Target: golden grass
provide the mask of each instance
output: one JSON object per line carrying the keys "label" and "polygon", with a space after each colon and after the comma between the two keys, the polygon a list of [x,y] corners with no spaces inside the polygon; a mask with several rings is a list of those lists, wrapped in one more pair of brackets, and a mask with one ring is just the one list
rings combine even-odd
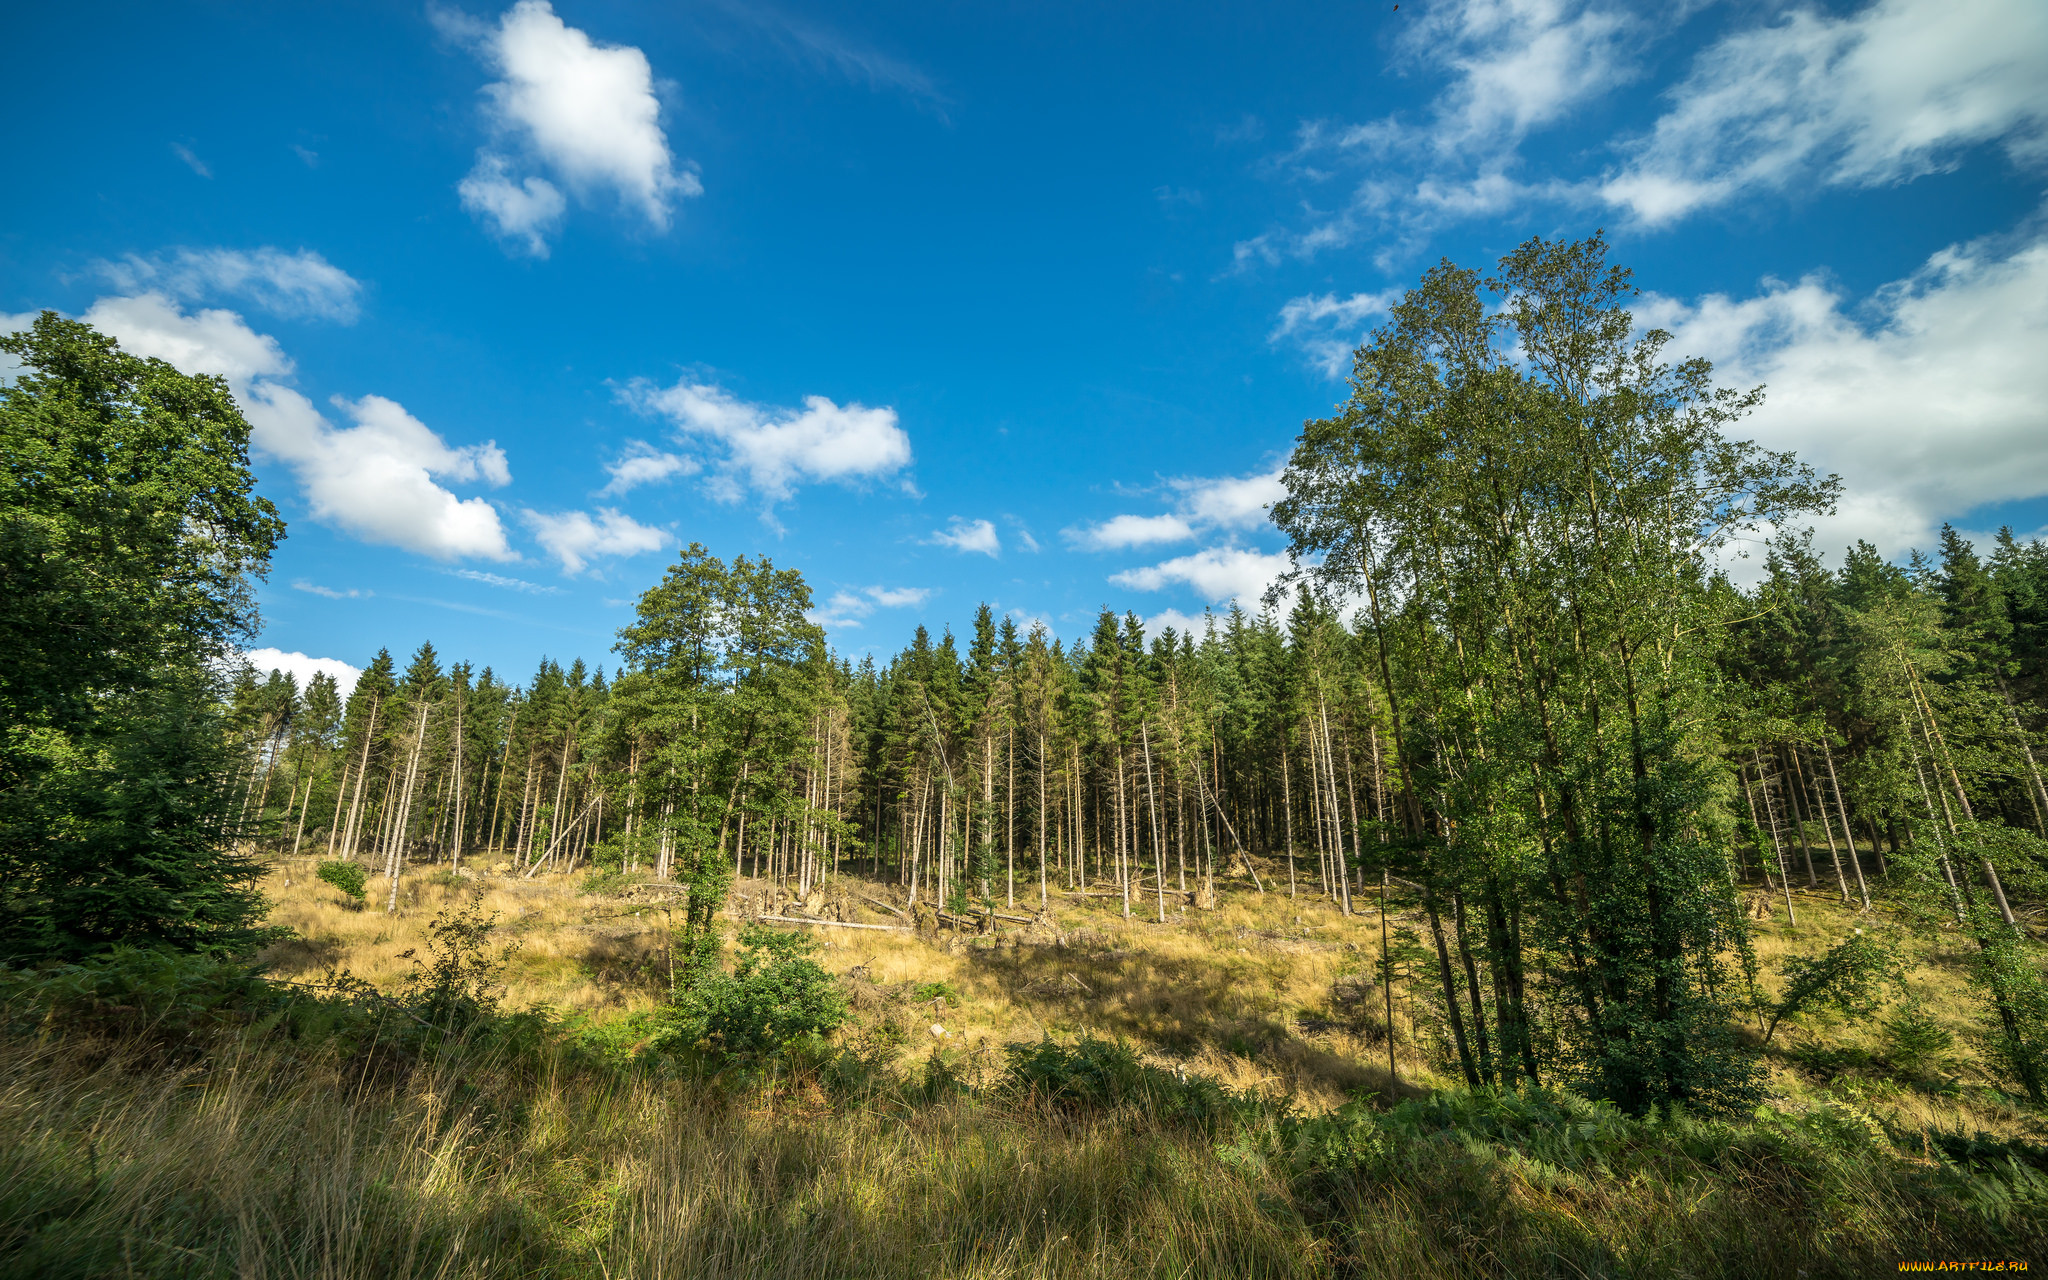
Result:
{"label": "golden grass", "polygon": [[[1129,1040],[1146,1059],[1324,1111],[1362,1093],[1408,1097],[1454,1082],[1410,1019],[1408,982],[1396,985],[1395,1041],[1401,1088],[1389,1087],[1381,992],[1354,1008],[1332,1003],[1338,977],[1371,973],[1380,942],[1376,901],[1368,895],[1349,919],[1319,894],[1289,898],[1270,873],[1261,895],[1244,878],[1220,882],[1217,906],[1198,910],[1170,892],[1167,925],[1156,923],[1157,899],[1146,898],[1124,919],[1119,898],[1051,892],[1047,925],[931,934],[814,927],[823,966],[850,979],[854,1034],[886,1028],[902,1041],[902,1060],[920,1059],[934,1047],[968,1049],[1082,1034]],[[404,979],[433,915],[479,889],[511,950],[506,1006],[610,1018],[653,1007],[666,994],[665,887],[641,882],[625,895],[581,893],[581,876],[495,874],[478,863],[460,879],[433,867],[407,873],[395,915],[382,911],[389,886],[373,875],[368,909],[358,910],[312,874],[315,860],[278,861],[265,888],[274,903],[270,919],[299,935],[266,953],[278,977],[306,979],[338,966],[385,987]],[[1752,929],[1765,990],[1775,994],[1785,958],[1817,954],[1861,926],[1902,937],[1910,988],[1956,1040],[1945,1071],[1955,1088],[1936,1092],[1856,1075],[1824,1084],[1797,1064],[1794,1051],[1815,1045],[1878,1050],[1883,1019],[1810,1014],[1780,1027],[1765,1057],[1773,1102],[1843,1101],[1910,1128],[1981,1129],[2002,1136],[2048,1136],[2033,1114],[1983,1097],[1981,1087],[1997,1083],[1975,1041],[1983,1026],[1983,1002],[1969,985],[1967,941],[1956,934],[1904,937],[1881,908],[1867,915],[1823,895],[1801,893],[1795,929],[1778,899]],[[748,912],[799,913],[870,924],[902,924],[870,900],[904,904],[902,888],[847,874],[801,905],[764,880],[735,884],[726,921],[730,937]],[[1390,927],[1422,930],[1421,915],[1396,897]],[[1017,916],[1036,913],[1037,886],[1019,883]],[[940,984],[951,994],[918,1002],[914,989]]]}
{"label": "golden grass", "polygon": [[[936,934],[814,927],[822,965],[840,975],[859,970],[851,987],[856,1025],[891,1024],[904,1037],[903,1057],[922,1058],[934,1045],[968,1048],[1082,1033],[1128,1040],[1151,1060],[1211,1076],[1234,1088],[1290,1095],[1310,1110],[1339,1105],[1361,1091],[1389,1094],[1383,1008],[1377,996],[1359,1009],[1332,1007],[1332,984],[1342,975],[1370,972],[1378,947],[1378,915],[1370,903],[1350,919],[1321,897],[1256,892],[1247,884],[1223,886],[1215,909],[1196,910],[1168,894],[1169,924],[1156,923],[1157,899],[1148,898],[1123,919],[1120,899],[1051,893],[1049,928],[1002,925],[990,935],[944,930]],[[664,894],[655,884],[623,896],[580,893],[581,878],[468,871],[464,879],[427,867],[402,878],[398,912],[384,913],[388,884],[372,875],[363,911],[312,875],[316,859],[279,861],[264,887],[274,905],[269,919],[298,935],[265,953],[277,976],[305,981],[335,966],[386,987],[411,972],[401,953],[422,947],[433,915],[479,889],[513,951],[507,970],[506,1006],[610,1017],[652,1007],[666,992]],[[904,903],[902,889],[846,875],[813,900],[820,914],[871,925],[903,923],[867,899]],[[1398,987],[1394,1036],[1403,1096],[1443,1082],[1420,1049]],[[790,907],[765,880],[737,883],[728,916]],[[937,1001],[913,1001],[913,988],[938,984],[954,993]],[[1036,912],[1037,892],[1020,884],[1018,916]],[[1393,925],[1417,924],[1395,911]]]}

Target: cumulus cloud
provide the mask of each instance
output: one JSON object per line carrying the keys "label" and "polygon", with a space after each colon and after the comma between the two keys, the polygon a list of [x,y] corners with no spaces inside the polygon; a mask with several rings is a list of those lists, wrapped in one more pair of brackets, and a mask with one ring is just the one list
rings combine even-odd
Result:
{"label": "cumulus cloud", "polygon": [[1730,385],[1768,384],[1766,405],[1738,430],[1772,447],[1796,449],[1805,460],[1844,477],[1846,494],[1840,514],[1820,525],[1824,540],[1838,544],[1865,537],[1890,554],[1931,545],[1939,522],[1979,506],[2048,495],[2048,345],[2048,231],[2012,242],[1952,246],[1932,256],[1920,270],[1859,306],[1817,275],[1792,283],[1770,282],[1752,298],[1650,299],[1638,309],[1638,320],[1673,330],[1675,350],[1714,358],[1720,379]]}
{"label": "cumulus cloud", "polygon": [[1242,476],[1172,478],[1163,482],[1175,495],[1176,512],[1152,515],[1121,514],[1094,525],[1077,526],[1064,531],[1068,543],[1082,550],[1105,551],[1160,545],[1191,540],[1206,531],[1251,529],[1266,521],[1269,506],[1285,495],[1278,470]]}
{"label": "cumulus cloud", "polygon": [[1121,514],[1096,524],[1067,530],[1068,542],[1081,549],[1098,551],[1130,548],[1186,541],[1196,535],[1192,525],[1179,515],[1165,514],[1147,516]]}
{"label": "cumulus cloud", "polygon": [[185,373],[219,375],[240,388],[257,379],[288,376],[294,366],[273,337],[254,332],[237,312],[221,309],[207,309],[188,314],[166,295],[153,291],[134,296],[99,298],[81,319],[115,338],[132,354],[163,359]]}
{"label": "cumulus cloud", "polygon": [[1663,223],[1754,190],[1778,190],[1797,182],[1868,186],[1905,181],[1949,166],[1966,146],[2000,141],[2014,161],[2038,166],[2048,152],[2048,8],[2032,0],[1882,0],[1841,17],[1798,8],[1771,24],[1731,33],[1701,54],[1670,96],[1670,107],[1647,134],[1626,144],[1627,162],[1599,186],[1601,196],[1647,223]]}
{"label": "cumulus cloud", "polygon": [[958,516],[950,517],[947,529],[933,531],[927,542],[932,545],[951,547],[959,552],[985,554],[993,558],[999,558],[1001,549],[1000,537],[992,521],[986,519],[968,520]]}
{"label": "cumulus cloud", "polygon": [[361,283],[318,253],[304,249],[290,253],[268,246],[250,250],[219,248],[179,248],[149,256],[131,254],[118,261],[98,262],[95,269],[117,289],[132,294],[153,291],[190,302],[226,296],[244,299],[276,315],[353,323],[359,316]]}
{"label": "cumulus cloud", "polygon": [[520,176],[512,174],[505,157],[484,152],[473,170],[457,185],[464,207],[487,221],[501,238],[514,244],[533,257],[544,258],[549,255],[548,237],[557,229],[566,211],[566,200],[559,190],[545,179],[531,174]]}
{"label": "cumulus cloud", "polygon": [[356,423],[352,428],[335,428],[305,395],[285,383],[293,364],[272,337],[253,331],[238,313],[213,308],[188,314],[160,292],[99,299],[83,318],[138,355],[160,357],[187,373],[216,374],[227,378],[251,424],[254,448],[287,464],[299,481],[313,516],[367,542],[396,546],[440,559],[467,557],[514,560],[496,511],[484,498],[459,499],[435,478],[502,486],[511,480],[505,456],[494,442],[455,448],[393,401],[373,395],[333,403]]}
{"label": "cumulus cloud", "polygon": [[559,561],[565,573],[573,575],[582,572],[591,560],[602,557],[621,557],[661,550],[671,538],[663,529],[643,525],[616,509],[599,507],[595,516],[583,511],[552,513],[525,511],[522,518],[545,549]]}
{"label": "cumulus cloud", "polygon": [[311,656],[297,651],[285,651],[272,647],[251,649],[243,655],[260,677],[266,678],[271,671],[281,671],[292,675],[302,693],[316,674],[324,674],[335,680],[344,699],[351,694],[361,673],[360,669],[337,659]]}
{"label": "cumulus cloud", "polygon": [[605,466],[611,481],[600,491],[605,497],[623,493],[641,485],[664,481],[676,475],[696,474],[702,466],[694,459],[660,450],[643,441],[630,439],[618,458]]}
{"label": "cumulus cloud", "polygon": [[1189,518],[1204,526],[1247,530],[1265,522],[1268,508],[1286,494],[1277,468],[1272,471],[1232,477],[1170,479],[1167,484],[1179,493],[1182,508]]}
{"label": "cumulus cloud", "polygon": [[682,435],[712,445],[717,453],[709,489],[720,501],[738,501],[749,489],[772,502],[789,498],[798,484],[814,482],[860,483],[897,475],[912,463],[911,444],[892,407],[870,408],[854,402],[841,406],[822,396],[806,396],[801,410],[741,401],[719,386],[683,380],[663,389],[639,379],[622,390],[621,399],[638,410],[667,417]]}
{"label": "cumulus cloud", "polygon": [[676,162],[659,121],[660,111],[651,65],[640,48],[599,44],[583,31],[566,25],[545,0],[520,0],[491,26],[449,11],[433,11],[443,32],[471,48],[500,78],[482,90],[492,139],[459,189],[466,207],[488,221],[500,235],[539,255],[567,206],[561,187],[586,202],[606,192],[658,231],[668,228],[676,202],[702,193],[696,173]]}
{"label": "cumulus cloud", "polygon": [[821,626],[841,628],[857,628],[878,608],[918,607],[931,595],[930,590],[923,588],[869,586],[856,591],[839,589],[823,604],[814,609],[807,615],[811,621]]}
{"label": "cumulus cloud", "polygon": [[518,558],[509,546],[497,510],[482,496],[462,500],[435,479],[503,485],[511,480],[504,453],[492,442],[456,448],[394,401],[371,394],[352,402],[336,396],[332,403],[356,425],[337,429],[299,390],[260,380],[243,397],[255,447],[285,463],[298,479],[312,516],[366,542],[394,546],[441,560],[470,557],[506,561]]}
{"label": "cumulus cloud", "polygon": [[1220,604],[1235,600],[1254,608],[1267,589],[1293,566],[1286,554],[1269,554],[1251,548],[1230,547],[1208,548],[1155,565],[1139,567],[1113,574],[1108,581],[1115,585],[1138,591],[1160,591],[1175,585],[1186,585],[1211,603]]}

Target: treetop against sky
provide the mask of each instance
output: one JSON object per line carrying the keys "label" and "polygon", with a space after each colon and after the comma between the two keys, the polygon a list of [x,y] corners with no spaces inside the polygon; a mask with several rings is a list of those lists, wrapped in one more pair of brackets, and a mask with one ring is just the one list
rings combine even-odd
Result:
{"label": "treetop against sky", "polygon": [[2031,0],[1667,6],[1513,0],[1327,5],[641,5],[523,0],[507,9],[381,2],[327,8],[106,4],[31,7],[10,18],[13,197],[0,239],[0,328],[18,329],[44,307],[88,320],[135,352],[226,377],[254,427],[263,490],[291,523],[262,600],[268,644],[305,673],[424,638],[515,672],[540,652],[598,654],[680,547],[694,541],[802,570],[837,647],[893,651],[917,621],[964,620],[976,602],[1079,636],[1104,603],[1171,623],[1257,596],[1287,564],[1266,512],[1299,425],[1344,398],[1351,351],[1439,258],[1485,270],[1523,238],[1607,231],[1614,259],[1636,269],[1638,322],[1673,331],[1672,354],[1710,357],[1724,386],[1768,386],[1763,408],[1733,430],[1843,476],[1846,495],[1819,544],[1931,547],[1940,524],[2035,533],[2048,523],[2048,7]]}

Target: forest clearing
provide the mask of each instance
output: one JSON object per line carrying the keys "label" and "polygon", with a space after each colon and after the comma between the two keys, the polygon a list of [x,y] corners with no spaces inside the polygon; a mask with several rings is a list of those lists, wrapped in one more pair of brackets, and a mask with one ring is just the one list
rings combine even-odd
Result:
{"label": "forest clearing", "polygon": [[[256,620],[248,590],[285,531],[246,465],[250,429],[224,382],[143,358],[54,311],[0,343],[24,371],[0,392],[10,460],[0,696],[0,1265],[30,1275],[1849,1276],[1956,1257],[2023,1265],[2048,1237],[2048,781],[2048,544],[2001,531],[1985,554],[1955,529],[1900,563],[1859,542],[1829,569],[1800,520],[1834,508],[1840,479],[1727,434],[1762,394],[1729,390],[1626,310],[1636,289],[1600,237],[1523,243],[1489,277],[1441,263],[1355,352],[1351,399],[1302,428],[1269,511],[1293,565],[1261,599],[1176,628],[1105,608],[1069,638],[981,604],[960,636],[920,626],[894,655],[834,651],[802,573],[691,542],[635,601],[605,664],[543,657],[524,684],[420,642],[402,662],[382,648],[352,681],[259,670],[239,654]],[[1749,586],[1726,568],[1740,543],[1764,553]]]}

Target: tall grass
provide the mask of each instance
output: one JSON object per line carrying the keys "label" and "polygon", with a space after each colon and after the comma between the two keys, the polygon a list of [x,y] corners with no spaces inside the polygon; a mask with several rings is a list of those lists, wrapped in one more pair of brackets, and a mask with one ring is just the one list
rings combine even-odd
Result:
{"label": "tall grass", "polygon": [[1950,1133],[1898,1134],[1839,1106],[1732,1121],[1679,1116],[1634,1120],[1564,1094],[1447,1093],[1380,1112],[1361,1104],[1314,1117],[1141,1063],[1132,1052],[1101,1041],[1020,1047],[1001,1059],[938,1058],[908,1074],[823,1049],[747,1073],[687,1059],[621,1061],[532,1016],[487,1022],[456,1038],[422,1028],[403,1008],[281,995],[236,977],[167,979],[161,966],[140,980],[14,977],[0,1047],[0,1274],[29,1276],[534,1277],[718,1277],[1855,1276],[1910,1258],[2042,1256],[2048,1151]]}

